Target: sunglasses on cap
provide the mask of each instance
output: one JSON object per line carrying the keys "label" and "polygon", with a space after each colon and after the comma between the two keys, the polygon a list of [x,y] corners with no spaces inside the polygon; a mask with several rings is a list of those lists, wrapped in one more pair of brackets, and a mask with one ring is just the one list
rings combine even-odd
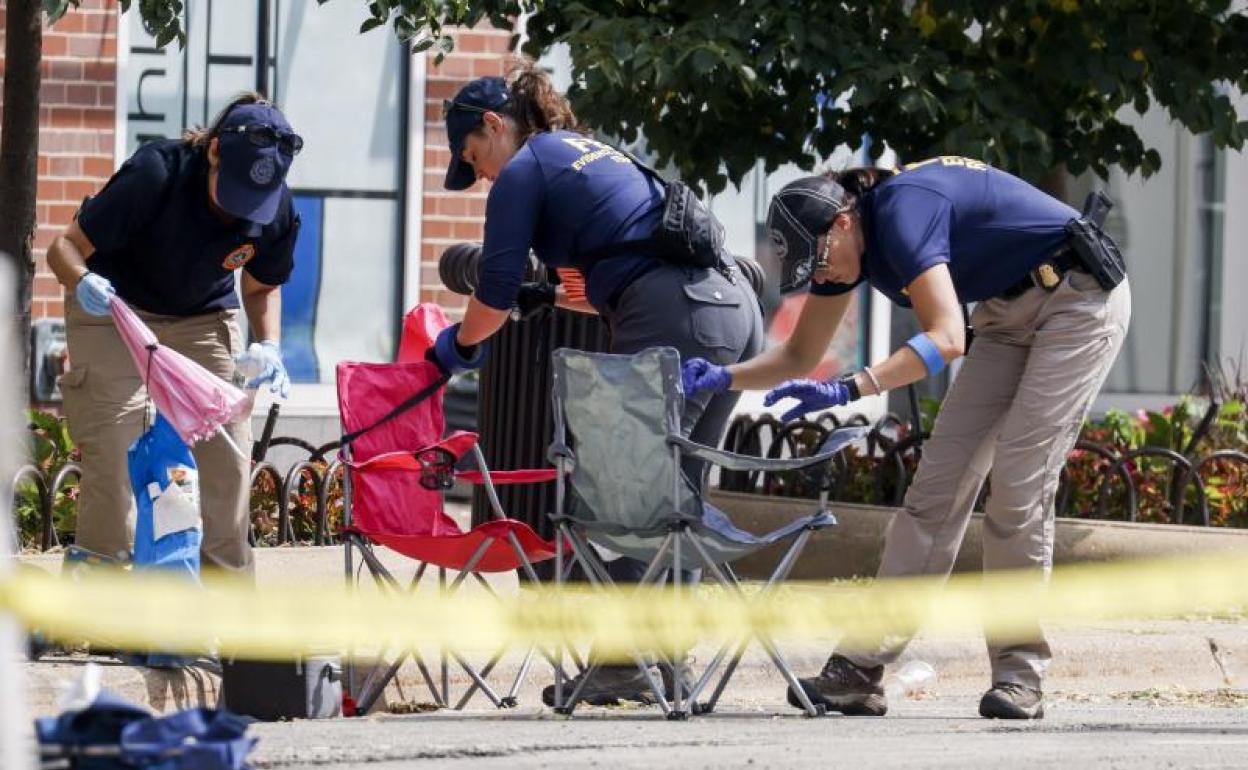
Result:
{"label": "sunglasses on cap", "polygon": [[498,112],[496,110],[463,103],[450,99],[443,99],[443,113],[448,114],[456,109],[480,114],[484,114],[488,112]]}
{"label": "sunglasses on cap", "polygon": [[292,156],[299,154],[303,147],[304,141],[302,137],[292,132],[281,132],[273,126],[266,124],[250,124],[243,126],[239,126],[221,130],[223,134],[237,133],[246,134],[250,142],[257,147],[266,148],[276,145],[280,151],[287,155]]}

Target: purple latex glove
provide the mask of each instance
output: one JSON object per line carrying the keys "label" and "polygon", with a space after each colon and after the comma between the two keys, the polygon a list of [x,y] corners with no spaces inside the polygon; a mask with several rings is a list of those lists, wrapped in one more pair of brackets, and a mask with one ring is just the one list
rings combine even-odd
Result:
{"label": "purple latex glove", "polygon": [[690,397],[705,390],[715,394],[726,391],[731,387],[731,375],[726,367],[713,364],[702,358],[694,358],[686,360],[682,365],[682,386],[686,397]]}
{"label": "purple latex glove", "polygon": [[764,405],[769,407],[784,398],[794,398],[800,403],[783,414],[781,420],[785,422],[802,416],[809,412],[847,404],[850,400],[849,387],[838,381],[830,381],[824,382],[807,379],[796,379],[787,381],[767,393],[764,399]]}

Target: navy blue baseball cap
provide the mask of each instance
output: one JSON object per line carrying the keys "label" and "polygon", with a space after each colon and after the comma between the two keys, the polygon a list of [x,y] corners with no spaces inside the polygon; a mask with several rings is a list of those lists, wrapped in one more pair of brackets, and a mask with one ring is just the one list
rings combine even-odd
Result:
{"label": "navy blue baseball cap", "polygon": [[274,220],[285,189],[285,178],[294,156],[302,147],[302,139],[295,135],[286,119],[277,108],[266,102],[239,105],[231,110],[222,122],[218,133],[220,160],[217,188],[218,203],[228,213],[261,225],[269,224]]}
{"label": "navy blue baseball cap", "polygon": [[465,137],[482,124],[484,112],[500,112],[509,102],[509,94],[505,80],[501,77],[494,76],[479,78],[464,86],[453,99],[444,103],[444,114],[451,156],[444,183],[446,189],[456,191],[470,188],[476,182],[476,172],[472,165],[462,159]]}

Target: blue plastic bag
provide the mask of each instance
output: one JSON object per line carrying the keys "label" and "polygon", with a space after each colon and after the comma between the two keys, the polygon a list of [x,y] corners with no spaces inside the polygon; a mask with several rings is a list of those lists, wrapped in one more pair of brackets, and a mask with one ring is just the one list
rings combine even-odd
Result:
{"label": "blue plastic bag", "polygon": [[[132,564],[136,570],[160,569],[184,576],[195,584],[199,583],[202,531],[198,471],[192,454],[168,421],[158,413],[154,423],[128,450],[128,469],[137,510]],[[122,658],[132,664],[156,667],[176,667],[188,664],[193,658],[151,651]]]}
{"label": "blue plastic bag", "polygon": [[137,506],[133,561],[135,569],[157,568],[182,573],[198,583],[202,534],[198,471],[192,454],[167,420],[158,413],[154,424],[128,450],[129,475]]}

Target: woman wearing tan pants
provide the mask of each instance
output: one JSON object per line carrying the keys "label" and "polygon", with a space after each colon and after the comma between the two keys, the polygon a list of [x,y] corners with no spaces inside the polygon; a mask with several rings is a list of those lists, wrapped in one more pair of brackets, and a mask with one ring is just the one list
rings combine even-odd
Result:
{"label": "woman wearing tan pants", "polygon": [[[280,287],[290,276],[299,221],[283,178],[302,142],[279,111],[256,94],[244,94],[230,103],[208,130],[189,132],[184,139],[152,142],[141,147],[96,195],[86,201],[63,236],[56,239],[47,253],[50,267],[67,290],[66,315],[70,368],[61,381],[71,435],[81,450],[83,471],[75,541],[77,546],[105,557],[125,559],[132,546],[134,501],[127,472],[127,450],[142,432],[146,400],[141,380],[108,314],[113,295],[133,306],[162,343],[178,350],[226,381],[235,381],[238,362],[262,373],[247,385],[267,384],[282,397],[290,385],[280,356]],[[250,573],[253,558],[248,542],[249,463],[218,436],[193,448],[199,473],[203,524],[202,557],[208,567]],[[259,345],[244,353],[239,319],[239,294]],[[237,446],[250,445],[248,416],[226,427]]]}
{"label": "woman wearing tan pants", "polygon": [[[771,388],[788,377],[801,377],[816,367],[847,307],[850,289],[865,281],[900,305],[913,308],[924,331],[881,363],[833,381],[790,380],[768,392],[765,403],[797,399],[784,420],[906,385],[936,372],[965,353],[966,343],[962,303],[978,303],[971,318],[976,337],[945,400],[904,505],[888,532],[878,577],[948,576],[969,521],[972,506],[986,478],[992,481],[983,534],[985,570],[1033,570],[1040,581],[1048,577],[1053,555],[1055,494],[1063,463],[1126,335],[1131,297],[1116,245],[1078,212],[1018,179],[975,160],[942,156],[895,173],[878,169],[852,169],[794,181],[772,199],[768,223],[770,238],[785,268],[780,289],[793,292],[814,281],[794,333],[784,344],[743,363],[723,368],[695,358],[684,365],[685,391]],[[888,639],[875,648],[834,652],[820,674],[800,681],[813,701],[846,714],[883,715],[888,709],[881,684],[885,665],[895,661],[910,639],[908,634]],[[1051,656],[1040,627],[1018,638],[988,641],[993,681],[978,707],[982,716],[1001,718],[1043,717],[1042,680]]]}

